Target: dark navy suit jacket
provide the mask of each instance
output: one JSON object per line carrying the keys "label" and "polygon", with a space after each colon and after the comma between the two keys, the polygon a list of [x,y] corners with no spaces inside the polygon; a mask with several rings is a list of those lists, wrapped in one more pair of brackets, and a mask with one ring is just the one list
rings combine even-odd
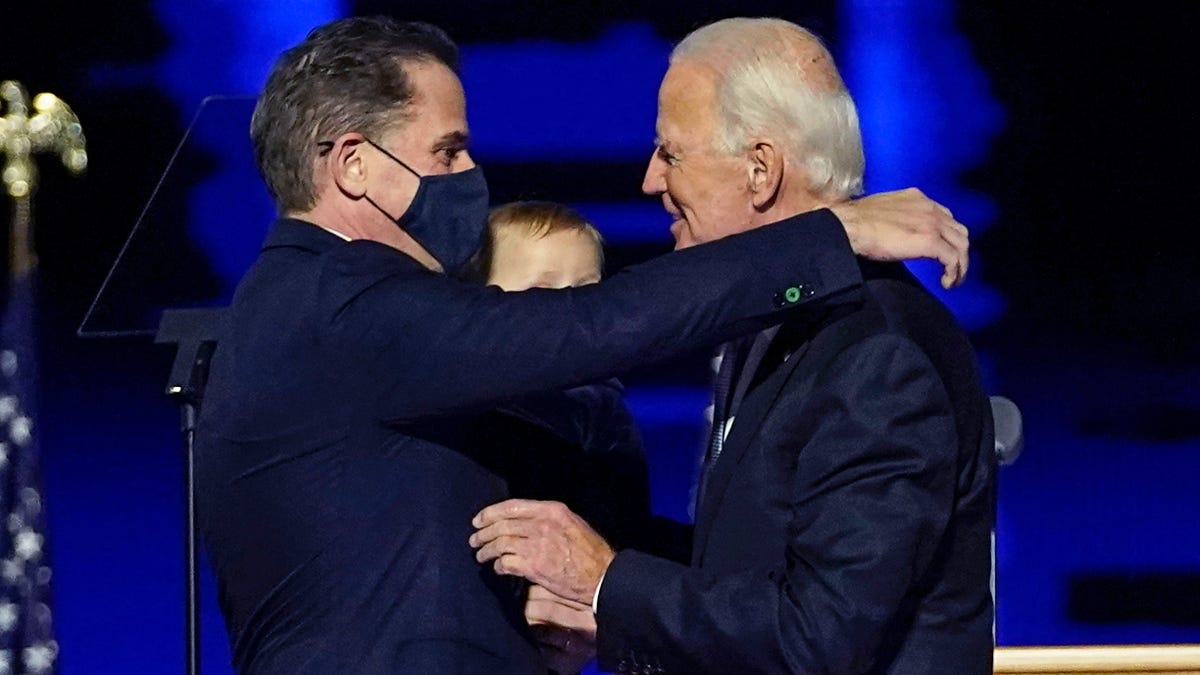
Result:
{"label": "dark navy suit jacket", "polygon": [[510,430],[524,424],[547,431],[552,437],[546,452],[537,451],[532,464],[525,458],[532,443],[524,443],[526,449],[514,448],[514,465],[527,465],[521,472],[539,483],[527,490],[510,481],[514,495],[563,501],[601,534],[613,547],[624,548],[640,544],[651,514],[648,466],[638,427],[624,400],[624,387],[615,377],[606,381],[573,387],[564,391],[533,395],[503,408],[502,415],[512,418],[496,425],[494,438],[512,437]]}
{"label": "dark navy suit jacket", "polygon": [[[488,436],[513,446],[506,474],[515,474],[508,483],[515,496],[562,501],[600,533],[614,549],[634,548],[686,563],[691,556],[691,530],[652,512],[648,467],[639,429],[624,400],[624,386],[615,378],[602,382],[575,387],[565,391],[533,395],[503,408]],[[537,429],[548,430],[552,436],[548,441]]]}
{"label": "dark navy suit jacket", "polygon": [[780,328],[738,410],[722,452],[710,468],[697,511],[691,567],[632,551],[620,552],[604,577],[598,604],[598,644],[602,666],[628,672],[717,673],[882,673],[974,675],[992,672],[991,534],[993,527],[994,442],[990,409],[971,346],[947,310],[900,265],[863,264],[865,304],[790,319]]}
{"label": "dark navy suit jacket", "polygon": [[[808,304],[854,302],[861,277],[839,222],[826,210],[767,228],[662,257],[594,285],[573,289],[508,293],[434,274],[392,248],[370,241],[345,242],[309,223],[283,219],[275,224],[259,257],[235,291],[227,333],[216,350],[196,436],[200,532],[218,581],[219,600],[231,639],[234,664],[242,673],[545,673],[523,617],[519,587],[476,562],[467,541],[475,512],[514,493],[513,448],[479,441],[492,428],[488,410],[528,394],[592,382],[667,356],[763,328]],[[780,301],[788,287],[805,288],[793,301]]]}

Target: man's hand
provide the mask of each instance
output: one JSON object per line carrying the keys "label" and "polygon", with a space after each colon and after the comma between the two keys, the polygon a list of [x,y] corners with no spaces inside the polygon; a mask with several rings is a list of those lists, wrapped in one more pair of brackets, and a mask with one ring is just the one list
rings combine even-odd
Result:
{"label": "man's hand", "polygon": [[570,674],[578,673],[595,655],[596,622],[590,606],[561,598],[540,586],[532,585],[529,590],[525,608],[525,615],[539,643],[540,648],[550,667],[555,673]]}
{"label": "man's hand", "polygon": [[558,596],[590,607],[599,582],[615,554],[609,545],[584,521],[561,503],[514,499],[489,506],[476,515],[471,523],[478,529],[469,539],[470,545],[478,550],[475,557],[481,562],[493,561],[496,573],[523,577]]}
{"label": "man's hand", "polygon": [[967,228],[956,221],[948,209],[927,197],[919,189],[909,189],[872,195],[829,207],[845,227],[852,249],[858,254],[875,260],[890,261],[924,258],[936,259],[943,265],[942,286],[948,289],[961,283],[967,273],[969,240]]}

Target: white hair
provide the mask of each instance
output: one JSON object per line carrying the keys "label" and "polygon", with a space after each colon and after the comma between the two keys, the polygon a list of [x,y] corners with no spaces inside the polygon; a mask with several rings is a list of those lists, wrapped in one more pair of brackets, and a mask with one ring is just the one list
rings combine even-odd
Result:
{"label": "white hair", "polygon": [[[714,68],[718,74],[717,106],[718,124],[716,149],[726,153],[743,152],[755,135],[770,135],[781,139],[789,155],[803,160],[813,191],[843,199],[863,193],[864,154],[855,104],[833,65],[832,57],[818,36],[795,24],[775,18],[732,18],[715,22],[690,33],[672,52],[670,61],[698,61]],[[825,54],[830,72],[815,72],[805,67],[797,46],[807,41]],[[817,79],[831,79],[829,83],[813,82]]]}

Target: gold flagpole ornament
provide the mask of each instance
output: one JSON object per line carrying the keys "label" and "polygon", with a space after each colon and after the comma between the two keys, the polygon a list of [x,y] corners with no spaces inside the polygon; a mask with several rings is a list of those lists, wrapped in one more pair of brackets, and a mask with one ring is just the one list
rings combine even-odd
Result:
{"label": "gold flagpole ornament", "polygon": [[31,236],[31,198],[36,190],[38,175],[32,155],[36,153],[57,153],[65,167],[72,173],[79,174],[87,167],[87,158],[84,135],[78,118],[66,103],[53,94],[40,92],[32,101],[33,115],[29,114],[30,105],[26,91],[20,83],[9,80],[0,82],[0,150],[4,160],[1,176],[7,193],[14,201],[14,212],[10,234],[11,273],[14,277],[25,274],[36,265]]}

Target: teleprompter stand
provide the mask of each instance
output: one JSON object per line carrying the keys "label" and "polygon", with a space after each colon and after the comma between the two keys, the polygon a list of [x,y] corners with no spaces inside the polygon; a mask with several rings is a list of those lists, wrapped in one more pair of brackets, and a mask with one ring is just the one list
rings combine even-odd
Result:
{"label": "teleprompter stand", "polygon": [[185,629],[187,674],[198,675],[200,671],[199,598],[199,582],[196,516],[194,440],[197,419],[208,375],[209,363],[224,329],[225,309],[171,309],[163,312],[155,343],[176,345],[176,353],[165,393],[181,407],[180,428],[184,438],[185,536],[185,584],[186,608]]}

